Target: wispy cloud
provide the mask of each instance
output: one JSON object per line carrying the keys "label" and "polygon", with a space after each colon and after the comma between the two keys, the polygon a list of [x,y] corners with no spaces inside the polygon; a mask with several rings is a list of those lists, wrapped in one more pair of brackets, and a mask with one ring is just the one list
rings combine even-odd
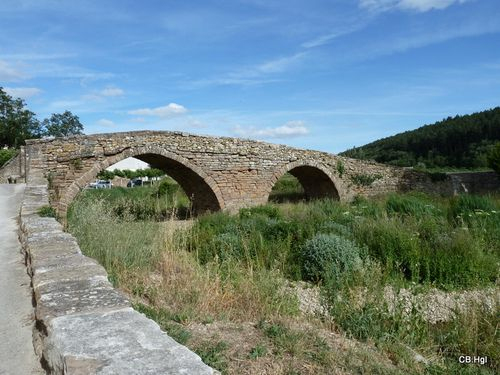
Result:
{"label": "wispy cloud", "polygon": [[125,91],[123,89],[116,87],[110,86],[98,91],[95,91],[82,96],[81,99],[83,100],[94,101],[98,101],[102,102],[109,98],[119,97],[125,95]]}
{"label": "wispy cloud", "polygon": [[34,87],[20,87],[14,88],[10,87],[6,87],[4,88],[7,93],[13,97],[18,98],[26,99],[39,94],[43,91],[42,90],[38,88]]}
{"label": "wispy cloud", "polygon": [[233,130],[234,134],[240,137],[249,138],[265,139],[266,138],[289,138],[301,136],[309,134],[309,130],[303,121],[290,121],[281,126],[273,128],[269,127],[261,129],[254,127],[243,127],[240,125],[236,126]]}
{"label": "wispy cloud", "polygon": [[307,53],[305,52],[301,52],[292,55],[278,58],[267,61],[254,67],[249,69],[248,74],[250,75],[254,74],[255,75],[263,74],[280,73],[285,71],[295,65],[303,59]]}
{"label": "wispy cloud", "polygon": [[125,93],[123,89],[116,87],[107,87],[99,92],[99,95],[105,97],[114,97],[123,96]]}
{"label": "wispy cloud", "polygon": [[358,20],[354,21],[349,25],[342,27],[336,29],[305,42],[301,44],[301,47],[308,49],[318,47],[329,43],[338,38],[352,33],[362,29],[366,26],[367,22],[365,21]]}
{"label": "wispy cloud", "polygon": [[95,123],[99,126],[110,128],[111,127],[115,127],[116,125],[113,121],[105,118],[101,118],[103,119],[100,119]]}
{"label": "wispy cloud", "polygon": [[359,3],[360,8],[367,9],[371,11],[380,12],[388,11],[393,9],[410,10],[420,12],[426,12],[435,9],[439,10],[447,8],[452,5],[464,3],[471,0],[360,0]]}
{"label": "wispy cloud", "polygon": [[23,80],[28,78],[28,76],[23,72],[13,67],[9,64],[6,62],[2,60],[0,60],[0,81],[8,82],[19,81]]}
{"label": "wispy cloud", "polygon": [[308,53],[306,52],[300,52],[288,56],[284,56],[268,60],[252,66],[247,66],[236,69],[228,73],[210,78],[189,82],[187,85],[188,88],[196,88],[209,86],[238,85],[244,86],[257,85],[281,81],[283,79],[276,76],[300,65]]}
{"label": "wispy cloud", "polygon": [[152,116],[156,117],[167,118],[183,114],[187,112],[187,110],[184,106],[174,103],[170,103],[167,105],[154,108],[145,108],[132,110],[127,113],[134,115],[141,116]]}
{"label": "wispy cloud", "polygon": [[6,60],[26,61],[41,60],[57,60],[61,59],[74,58],[78,56],[76,53],[16,53],[12,54],[2,54],[2,58]]}

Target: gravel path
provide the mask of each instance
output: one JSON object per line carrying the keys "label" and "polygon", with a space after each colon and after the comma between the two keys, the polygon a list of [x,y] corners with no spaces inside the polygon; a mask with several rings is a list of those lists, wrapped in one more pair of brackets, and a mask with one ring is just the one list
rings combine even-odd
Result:
{"label": "gravel path", "polygon": [[31,302],[31,296],[30,279],[24,266],[17,234],[18,226],[16,221],[25,185],[21,184],[14,184],[10,185],[0,184],[0,375],[11,375],[24,374],[29,375],[46,373],[41,369],[39,361],[35,354],[32,341],[33,319],[33,310]]}

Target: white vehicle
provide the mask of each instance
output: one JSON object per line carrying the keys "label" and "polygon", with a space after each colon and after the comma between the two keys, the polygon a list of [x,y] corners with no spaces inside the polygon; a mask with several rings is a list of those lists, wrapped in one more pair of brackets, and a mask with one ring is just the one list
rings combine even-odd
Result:
{"label": "white vehicle", "polygon": [[111,181],[107,180],[97,180],[94,182],[89,184],[89,188],[93,189],[110,188],[112,187],[112,185]]}

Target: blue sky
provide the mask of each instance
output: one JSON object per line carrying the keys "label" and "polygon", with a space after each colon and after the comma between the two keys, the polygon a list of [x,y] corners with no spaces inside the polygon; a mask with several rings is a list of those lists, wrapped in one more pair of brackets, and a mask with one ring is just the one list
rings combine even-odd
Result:
{"label": "blue sky", "polygon": [[298,147],[337,152],[451,116],[479,111],[500,105],[500,0],[312,0],[154,1],[110,1],[2,0],[0,11],[0,83],[11,95],[23,97],[40,119],[68,110],[79,116],[87,134],[135,130],[179,130],[199,134],[234,136],[287,144]]}

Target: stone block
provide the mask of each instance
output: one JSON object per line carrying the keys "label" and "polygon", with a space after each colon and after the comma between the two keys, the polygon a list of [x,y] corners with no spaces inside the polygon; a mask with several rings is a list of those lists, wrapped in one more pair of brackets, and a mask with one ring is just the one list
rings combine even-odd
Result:
{"label": "stone block", "polygon": [[76,253],[60,257],[51,257],[44,259],[37,259],[36,264],[32,264],[32,275],[36,275],[54,270],[66,269],[70,270],[74,268],[84,267],[89,266],[98,265],[98,262],[91,258],[84,256],[80,253]]}
{"label": "stone block", "polygon": [[73,281],[94,280],[108,281],[106,269],[97,264],[91,263],[89,264],[82,264],[78,266],[73,264],[68,267],[58,267],[47,270],[44,272],[38,272],[32,276],[32,285],[34,290],[36,291],[41,287],[47,284]]}
{"label": "stone block", "polygon": [[94,374],[105,375],[118,374],[122,375],[143,374],[187,374],[192,375],[216,374],[214,370],[202,362],[199,356],[176,342],[163,332],[157,324],[144,316],[131,309],[124,309],[119,311],[81,315],[62,316],[52,320],[48,328],[47,344],[43,353],[48,365],[54,374]]}
{"label": "stone block", "polygon": [[34,290],[36,305],[36,319],[46,327],[51,320],[62,315],[105,312],[129,307],[130,303],[125,296],[113,288],[109,282],[99,277],[81,280],[63,281],[48,283],[40,286]]}

